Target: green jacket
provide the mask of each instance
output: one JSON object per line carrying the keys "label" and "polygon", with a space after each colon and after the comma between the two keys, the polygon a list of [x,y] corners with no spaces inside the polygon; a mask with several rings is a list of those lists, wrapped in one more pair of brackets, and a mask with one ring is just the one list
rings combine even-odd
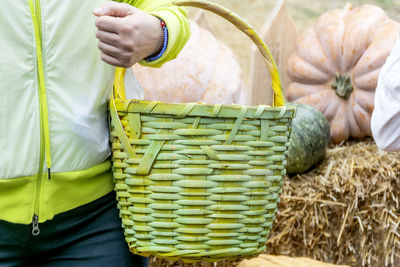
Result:
{"label": "green jacket", "polygon": [[[110,192],[113,188],[111,171],[109,137],[107,119],[107,104],[111,92],[115,68],[101,61],[95,34],[95,17],[92,13],[93,9],[101,5],[105,0],[75,0],[61,1],[47,0],[7,1],[3,0],[4,4],[0,8],[0,37],[1,41],[0,62],[0,220],[26,224],[32,222],[34,216],[41,222],[51,219],[57,214],[90,202]],[[166,53],[156,61],[142,64],[158,67],[168,60],[175,58],[189,37],[189,28],[186,9],[168,6],[171,1],[163,0],[123,1],[163,19],[166,23],[169,31],[169,43]]]}

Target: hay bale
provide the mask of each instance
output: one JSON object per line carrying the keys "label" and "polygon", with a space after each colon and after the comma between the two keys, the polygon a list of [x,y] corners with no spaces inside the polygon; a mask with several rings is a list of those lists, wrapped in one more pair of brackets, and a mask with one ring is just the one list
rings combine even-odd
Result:
{"label": "hay bale", "polygon": [[328,149],[326,157],[322,163],[310,172],[286,179],[273,231],[267,243],[267,253],[295,256],[306,256],[316,259],[337,264],[347,264],[353,266],[399,266],[400,214],[399,206],[400,184],[400,153],[385,153],[379,150],[371,139],[362,142],[352,141]]}
{"label": "hay bale", "polygon": [[[285,178],[285,182],[275,222],[268,241],[266,254],[281,255],[296,257],[307,257],[324,262],[338,264],[354,266],[400,266],[400,233],[399,229],[400,219],[399,197],[400,193],[400,153],[387,153],[379,151],[372,139],[362,141],[349,141],[343,144],[330,147],[324,160],[310,172]],[[223,261],[216,263],[203,262],[192,264],[186,264],[182,262],[170,262],[153,258],[150,266],[165,267],[226,267],[236,266],[240,261],[232,262]]]}

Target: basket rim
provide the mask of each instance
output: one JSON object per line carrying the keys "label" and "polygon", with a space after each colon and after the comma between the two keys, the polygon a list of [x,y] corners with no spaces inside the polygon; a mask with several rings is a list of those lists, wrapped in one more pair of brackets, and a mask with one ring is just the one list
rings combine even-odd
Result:
{"label": "basket rim", "polygon": [[[289,104],[284,106],[274,107],[267,105],[252,106],[232,104],[231,105],[223,104],[189,103],[170,103],[158,101],[136,100],[137,99],[126,100],[119,98],[115,98],[115,105],[118,112],[137,113],[144,114],[177,116],[182,113],[183,110],[188,109],[184,116],[195,117],[224,118],[236,118],[245,109],[244,119],[290,119],[294,118],[296,111],[296,107]],[[216,110],[218,111],[216,115]]]}

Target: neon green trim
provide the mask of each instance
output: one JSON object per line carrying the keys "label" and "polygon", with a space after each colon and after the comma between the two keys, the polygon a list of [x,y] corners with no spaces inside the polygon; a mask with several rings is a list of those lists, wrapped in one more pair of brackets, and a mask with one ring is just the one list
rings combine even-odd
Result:
{"label": "neon green trim", "polygon": [[[43,144],[44,137],[43,130],[43,105],[41,104],[39,105],[40,117],[40,153],[39,168],[39,172],[34,178],[34,189],[31,195],[32,195],[33,199],[32,203],[34,203],[33,208],[33,214],[38,215],[39,211],[39,200],[41,185],[43,166],[43,159],[45,152]],[[32,19],[34,27],[36,43],[37,55],[38,62],[37,65],[39,69],[39,55],[41,55],[40,31],[40,26],[39,28],[36,15],[36,10],[34,5],[33,0],[30,0],[29,2]],[[41,98],[42,98],[40,89],[41,87],[40,74],[39,76],[38,82],[39,84],[39,90],[38,95],[40,103],[42,103]],[[31,213],[26,213],[29,214]]]}
{"label": "neon green trim", "polygon": [[30,177],[23,177],[16,179],[0,179],[0,219],[12,222],[28,224],[32,221],[33,211],[35,203],[32,201],[31,196],[35,194],[36,180],[36,176],[32,176]]}
{"label": "neon green trim", "polygon": [[36,18],[38,23],[38,27],[40,39],[38,40],[41,40],[42,34],[41,20],[40,2],[40,0],[36,0],[35,2]]}
{"label": "neon green trim", "polygon": [[[39,219],[40,223],[51,219],[56,215],[88,203],[97,199],[105,195],[113,190],[112,173],[110,172],[111,164],[110,160],[86,170],[64,173],[52,173],[52,180],[42,179],[42,194],[40,195],[39,202],[41,207]],[[35,175],[29,177],[25,177],[9,179],[0,179],[0,219],[14,223],[31,224],[33,214],[32,212],[34,204],[30,196],[34,194],[35,190]]]}
{"label": "neon green trim", "polygon": [[[48,116],[47,101],[45,81],[43,63],[41,36],[42,32],[41,27],[41,23],[40,0],[30,0],[29,3],[34,27],[36,43],[37,62],[39,81],[39,99],[40,103],[41,125],[41,136],[44,135],[44,145],[46,161],[47,166],[50,170],[51,166],[50,138],[49,129]],[[43,146],[43,142],[41,142],[41,146]]]}

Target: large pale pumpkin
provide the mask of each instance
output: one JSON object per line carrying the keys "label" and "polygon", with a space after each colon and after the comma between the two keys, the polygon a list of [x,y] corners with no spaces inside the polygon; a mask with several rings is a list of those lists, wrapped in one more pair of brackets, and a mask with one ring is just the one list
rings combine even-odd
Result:
{"label": "large pale pumpkin", "polygon": [[259,256],[251,259],[247,259],[240,262],[236,267],[350,267],[348,266],[341,265],[337,265],[321,262],[310,258],[302,257],[292,257],[281,255],[276,256],[274,255],[260,254]]}
{"label": "large pale pumpkin", "polygon": [[332,143],[339,143],[351,137],[356,138],[363,138],[371,135],[370,120],[374,105],[374,95],[380,70],[391,50],[400,31],[400,27],[398,23],[388,18],[384,11],[377,6],[369,5],[354,7],[348,6],[343,9],[331,10],[321,15],[314,26],[304,32],[298,44],[296,52],[289,60],[287,69],[289,77],[293,80],[287,90],[287,98],[291,101],[312,105],[322,112],[330,123]]}
{"label": "large pale pumpkin", "polygon": [[242,104],[246,102],[245,95],[245,89],[240,66],[235,56],[229,48],[215,37],[206,29],[200,26],[194,21],[190,19],[191,31],[191,36],[187,43],[176,59],[166,63],[160,69],[144,67],[136,64],[132,69],[136,77],[144,89],[146,100],[154,100],[172,103],[202,102],[209,104]]}

